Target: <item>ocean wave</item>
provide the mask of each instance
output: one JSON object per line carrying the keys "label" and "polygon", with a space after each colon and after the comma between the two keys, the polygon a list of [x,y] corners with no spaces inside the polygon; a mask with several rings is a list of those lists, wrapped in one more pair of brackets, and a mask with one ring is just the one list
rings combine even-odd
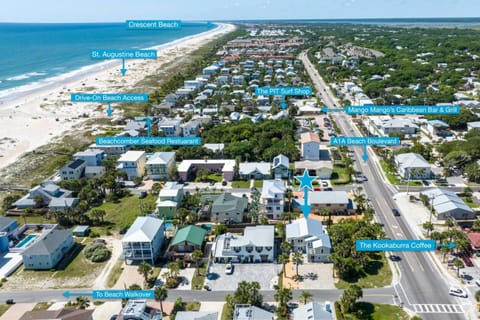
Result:
{"label": "ocean wave", "polygon": [[7,81],[18,81],[28,79],[32,77],[41,76],[48,74],[44,72],[30,72],[28,73],[23,74],[16,76],[15,76],[5,79]]}

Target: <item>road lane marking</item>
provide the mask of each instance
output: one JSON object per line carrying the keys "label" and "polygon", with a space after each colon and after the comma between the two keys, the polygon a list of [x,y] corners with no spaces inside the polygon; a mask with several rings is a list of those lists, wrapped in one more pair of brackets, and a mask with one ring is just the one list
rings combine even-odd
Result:
{"label": "road lane marking", "polygon": [[418,313],[442,314],[460,314],[464,313],[464,310],[462,306],[458,304],[410,304],[415,312]]}

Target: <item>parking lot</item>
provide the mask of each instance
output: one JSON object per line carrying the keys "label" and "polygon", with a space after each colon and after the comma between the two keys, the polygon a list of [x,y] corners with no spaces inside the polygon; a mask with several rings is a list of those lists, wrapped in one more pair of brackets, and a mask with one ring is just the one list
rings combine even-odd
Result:
{"label": "parking lot", "polygon": [[259,282],[262,290],[272,289],[274,284],[277,284],[278,273],[281,272],[282,266],[281,264],[268,263],[270,264],[235,264],[233,274],[227,275],[225,273],[225,264],[210,264],[209,274],[204,282],[213,290],[221,291],[224,290],[235,290],[239,282],[244,281],[249,281],[247,282],[255,281]]}

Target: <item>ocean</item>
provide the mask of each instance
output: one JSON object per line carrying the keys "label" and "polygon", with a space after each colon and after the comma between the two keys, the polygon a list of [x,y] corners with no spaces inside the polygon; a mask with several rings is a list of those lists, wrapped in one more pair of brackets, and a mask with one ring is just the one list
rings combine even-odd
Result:
{"label": "ocean", "polygon": [[182,23],[182,27],[178,29],[152,30],[128,30],[124,23],[50,24],[7,23],[0,23],[0,51],[2,55],[0,59],[0,99],[31,91],[79,74],[89,72],[99,67],[99,60],[90,59],[90,49],[141,49],[154,47],[210,30],[206,23]]}

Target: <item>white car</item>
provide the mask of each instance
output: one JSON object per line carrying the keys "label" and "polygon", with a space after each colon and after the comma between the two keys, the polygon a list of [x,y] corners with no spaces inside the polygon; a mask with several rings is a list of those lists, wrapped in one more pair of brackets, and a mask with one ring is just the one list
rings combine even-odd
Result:
{"label": "white car", "polygon": [[230,263],[226,265],[225,270],[225,274],[229,275],[232,274],[233,274],[233,272],[234,268],[232,263]]}
{"label": "white car", "polygon": [[480,279],[477,279],[475,282],[476,285],[480,287]]}
{"label": "white car", "polygon": [[460,288],[456,287],[451,287],[449,290],[449,294],[455,296],[465,298],[469,297],[466,291]]}

